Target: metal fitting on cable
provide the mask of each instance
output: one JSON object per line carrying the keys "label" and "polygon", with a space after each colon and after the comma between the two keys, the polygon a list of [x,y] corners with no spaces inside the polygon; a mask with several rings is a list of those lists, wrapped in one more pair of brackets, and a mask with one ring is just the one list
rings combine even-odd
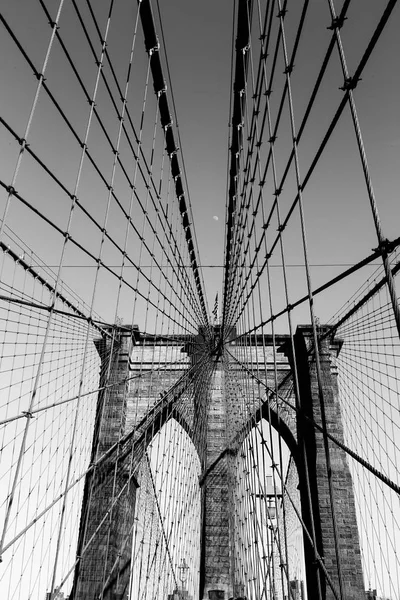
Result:
{"label": "metal fitting on cable", "polygon": [[330,26],[327,27],[327,29],[332,30],[341,29],[343,25],[345,20],[347,20],[347,17],[345,16],[338,16],[334,18],[333,18]]}
{"label": "metal fitting on cable", "polygon": [[343,85],[338,89],[340,89],[344,91],[350,91],[356,88],[358,84],[358,82],[362,79],[359,77],[350,77],[346,78]]}
{"label": "metal fitting on cable", "polygon": [[372,251],[377,252],[378,252],[383,256],[387,256],[391,251],[391,242],[386,238],[382,240],[377,248],[373,248]]}
{"label": "metal fitting on cable", "polygon": [[160,48],[160,44],[157,38],[157,44],[152,48],[148,50],[150,57],[154,52],[158,52]]}

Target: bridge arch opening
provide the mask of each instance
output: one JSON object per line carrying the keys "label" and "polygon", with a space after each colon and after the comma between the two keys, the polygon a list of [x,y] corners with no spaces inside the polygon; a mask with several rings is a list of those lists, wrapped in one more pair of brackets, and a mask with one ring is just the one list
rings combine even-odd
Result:
{"label": "bridge arch opening", "polygon": [[185,589],[191,598],[197,598],[199,583],[201,500],[199,481],[201,467],[197,451],[189,435],[176,419],[170,418],[154,436],[149,444],[141,461],[138,474],[139,487],[137,490],[133,541],[131,577],[131,597],[145,600],[150,599],[166,599],[176,591]]}
{"label": "bridge arch opening", "polygon": [[302,527],[298,515],[301,514],[298,471],[291,449],[286,443],[282,433],[273,427],[265,418],[261,418],[251,429],[244,438],[238,451],[235,464],[234,514],[235,562],[235,571],[242,582],[244,595],[250,598],[270,598],[306,597],[304,548]]}

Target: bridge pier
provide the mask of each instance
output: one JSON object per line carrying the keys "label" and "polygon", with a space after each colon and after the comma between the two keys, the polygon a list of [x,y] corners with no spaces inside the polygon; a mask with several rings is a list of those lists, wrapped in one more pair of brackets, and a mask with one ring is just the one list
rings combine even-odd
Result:
{"label": "bridge pier", "polygon": [[[226,600],[243,596],[244,585],[236,579],[234,550],[235,546],[234,531],[234,496],[236,451],[229,447],[234,425],[235,413],[228,398],[229,382],[226,381],[227,371],[224,361],[224,352],[217,351],[214,360],[214,370],[210,384],[206,415],[207,422],[206,431],[206,451],[204,459],[205,472],[201,481],[203,497],[202,507],[202,531],[200,596],[201,600]],[[218,348],[219,325],[214,330],[214,346]]]}
{"label": "bridge pier", "polygon": [[231,554],[232,540],[232,484],[232,457],[226,454],[218,460],[228,443],[226,421],[227,421],[226,406],[223,391],[223,375],[221,364],[216,363],[216,368],[210,388],[210,401],[207,428],[207,467],[211,468],[204,481],[203,488],[203,528],[201,573],[202,577],[202,599],[207,600],[220,600],[229,598],[233,596],[232,558]]}
{"label": "bridge pier", "polygon": [[[126,597],[129,584],[132,547],[132,531],[134,522],[137,482],[130,472],[128,461],[118,462],[118,451],[110,459],[97,467],[86,477],[77,553],[78,562],[75,571],[70,600],[95,600],[101,596],[104,600],[119,600]],[[94,342],[102,360],[99,387],[108,386],[99,393],[97,407],[91,459],[92,463],[110,449],[118,440],[125,429],[127,401],[129,358],[132,346],[132,332],[116,330],[110,330],[111,336]]]}
{"label": "bridge pier", "polygon": [[[245,596],[245,581],[240,581],[234,553],[235,544],[234,499],[236,454],[256,419],[268,416],[259,406],[260,390],[255,391],[253,402],[242,402],[246,387],[242,384],[243,372],[233,360],[235,347],[230,348],[232,357],[215,343],[207,350],[207,338],[200,333],[194,339],[183,336],[166,340],[141,339],[139,333],[116,330],[111,338],[105,338],[96,344],[103,359],[99,388],[107,385],[99,395],[92,451],[92,463],[101,456],[151,410],[165,401],[160,399],[189,367],[211,350],[210,357],[214,367],[206,373],[207,385],[200,386],[201,397],[194,396],[186,407],[188,421],[182,424],[196,447],[201,462],[202,522],[199,600],[226,600]],[[281,424],[274,416],[274,404],[270,405],[273,424],[289,445],[298,469],[302,517],[310,532],[314,526],[317,556],[307,538],[304,543],[308,600],[333,600],[334,596],[322,573],[319,556],[336,590],[339,586],[329,478],[334,491],[333,498],[344,600],[363,600],[365,596],[352,480],[344,450],[329,441],[331,471],[327,471],[323,434],[312,423],[323,426],[315,362],[312,357],[311,328],[302,326],[296,331],[294,356],[287,335],[280,338],[281,349],[287,358],[279,359],[279,378],[296,366],[299,382],[299,411],[290,413],[280,411]],[[151,437],[145,429],[132,466],[129,452],[119,461],[117,451],[88,475],[85,486],[75,578],[70,600],[97,600],[103,589],[103,600],[126,598],[131,570],[132,536],[135,514],[138,465]],[[328,433],[343,442],[343,432],[334,362],[341,346],[340,341],[325,341],[320,344],[322,388]],[[250,345],[251,365],[260,365],[269,386],[270,350],[265,371],[265,348],[273,342],[259,335]],[[178,418],[165,400],[166,415],[161,411],[152,435],[170,418]],[[138,376],[129,386],[128,377],[136,372]],[[182,351],[188,358],[176,362]],[[164,365],[160,372],[153,367],[158,364]],[[120,492],[117,502],[106,512]],[[205,427],[195,427],[199,420]],[[170,360],[171,368],[164,368]],[[249,410],[253,415],[249,422]]]}
{"label": "bridge pier", "polygon": [[[299,483],[303,519],[310,532],[314,526],[318,553],[336,590],[340,590],[339,570],[344,599],[349,600],[362,600],[365,596],[359,537],[356,516],[354,491],[352,479],[345,452],[338,445],[328,440],[330,460],[330,470],[327,469],[327,462],[323,432],[313,426],[312,421],[322,428],[323,422],[315,359],[312,350],[312,327],[300,326],[295,335],[295,357],[299,382],[300,410],[297,416],[297,429],[298,445],[297,464],[299,472]],[[343,443],[343,426],[338,395],[337,375],[334,366],[334,361],[340,351],[341,341],[325,338],[320,342],[319,353],[320,357],[322,392],[327,432]],[[322,599],[333,600],[334,595],[324,576],[309,542],[304,540],[308,600],[318,600],[319,596],[318,587],[321,586]],[[332,513],[335,515],[339,569],[335,542],[335,534]],[[327,328],[319,327],[319,334],[323,334]],[[288,356],[294,367],[293,358],[289,349]],[[309,481],[310,499],[307,488],[307,476]],[[331,497],[330,486],[333,492]]]}

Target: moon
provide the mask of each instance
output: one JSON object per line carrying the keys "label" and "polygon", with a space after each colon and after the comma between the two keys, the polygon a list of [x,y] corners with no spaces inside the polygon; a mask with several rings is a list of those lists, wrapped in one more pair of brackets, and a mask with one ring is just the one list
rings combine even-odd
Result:
{"label": "moon", "polygon": [[213,218],[216,222],[217,221],[219,220],[218,216],[214,215]]}

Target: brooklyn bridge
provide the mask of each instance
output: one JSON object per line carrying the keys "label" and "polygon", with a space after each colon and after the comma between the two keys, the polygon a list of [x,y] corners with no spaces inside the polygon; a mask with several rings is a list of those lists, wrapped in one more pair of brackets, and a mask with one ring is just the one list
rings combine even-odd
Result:
{"label": "brooklyn bridge", "polygon": [[400,600],[400,311],[396,285],[400,264],[399,191],[400,8],[393,0],[3,0],[0,15],[0,349],[0,599],[16,600]]}

